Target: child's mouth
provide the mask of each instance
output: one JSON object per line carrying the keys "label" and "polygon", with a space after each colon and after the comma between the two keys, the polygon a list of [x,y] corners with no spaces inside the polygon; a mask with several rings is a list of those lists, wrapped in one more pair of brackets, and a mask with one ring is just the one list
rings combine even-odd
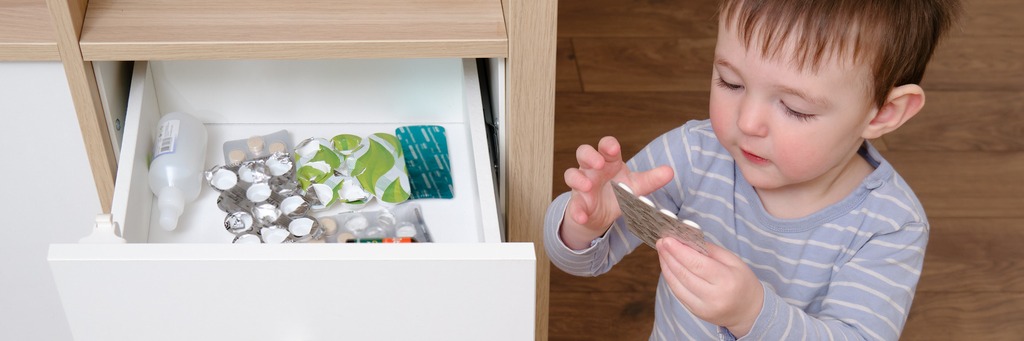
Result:
{"label": "child's mouth", "polygon": [[750,161],[753,163],[758,164],[766,164],[770,161],[757,155],[751,153],[745,150],[742,150],[743,155]]}

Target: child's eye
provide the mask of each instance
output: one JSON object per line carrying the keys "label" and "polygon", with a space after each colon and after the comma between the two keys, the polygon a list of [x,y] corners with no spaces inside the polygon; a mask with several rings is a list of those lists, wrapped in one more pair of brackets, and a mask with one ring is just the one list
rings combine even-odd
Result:
{"label": "child's eye", "polygon": [[783,105],[787,114],[801,121],[806,121],[811,119],[814,118],[814,115],[806,114],[796,111],[789,107],[784,104]]}
{"label": "child's eye", "polygon": [[733,84],[725,82],[722,78],[716,78],[715,80],[718,86],[731,90],[736,90],[741,89],[744,87],[741,85]]}

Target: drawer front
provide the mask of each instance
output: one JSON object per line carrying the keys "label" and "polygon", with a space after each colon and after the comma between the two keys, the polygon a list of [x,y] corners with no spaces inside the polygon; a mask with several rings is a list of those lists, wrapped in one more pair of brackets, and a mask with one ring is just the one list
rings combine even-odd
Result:
{"label": "drawer front", "polygon": [[519,243],[480,244],[347,245],[343,248],[328,244],[306,245],[234,245],[192,244],[56,245],[50,249],[50,262],[73,333],[77,340],[527,340],[533,337],[535,262],[532,244]]}
{"label": "drawer front", "polygon": [[[535,261],[533,244],[501,243],[492,175],[490,169],[475,63],[471,60],[357,61],[178,62],[135,62],[112,212],[128,244],[51,244],[49,260],[73,334],[80,340],[142,339],[274,339],[454,339],[528,339],[534,337]],[[192,113],[205,122],[208,130],[207,167],[223,163],[222,142],[287,128],[295,141],[314,136],[328,138],[339,133],[367,134],[390,131],[407,124],[437,124],[446,128],[456,196],[452,199],[417,200],[436,243],[405,245],[347,244],[231,245],[231,235],[220,226],[225,214],[215,207],[217,193],[205,185],[198,200],[187,206],[176,231],[165,231],[156,225],[155,200],[148,187],[148,160],[159,115],[178,109]],[[300,97],[306,103],[293,114],[281,111],[283,104]],[[270,76],[287,74],[286,82],[253,81],[252,73]],[[365,112],[375,110],[389,113],[366,117]],[[343,91],[365,87],[353,97]]]}

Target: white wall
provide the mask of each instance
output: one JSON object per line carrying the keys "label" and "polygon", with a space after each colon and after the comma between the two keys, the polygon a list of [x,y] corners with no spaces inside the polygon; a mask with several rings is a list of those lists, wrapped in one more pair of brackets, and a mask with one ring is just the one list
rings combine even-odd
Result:
{"label": "white wall", "polygon": [[100,206],[63,68],[59,62],[0,62],[0,340],[71,340],[70,331],[46,259],[49,243],[73,243],[90,232],[95,215],[100,213]]}

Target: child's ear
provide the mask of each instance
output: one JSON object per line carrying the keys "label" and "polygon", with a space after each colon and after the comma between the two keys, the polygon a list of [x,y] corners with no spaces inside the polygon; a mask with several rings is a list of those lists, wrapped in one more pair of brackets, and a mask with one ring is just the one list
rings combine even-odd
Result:
{"label": "child's ear", "polygon": [[874,139],[893,131],[901,126],[920,111],[924,105],[925,101],[925,97],[923,89],[919,85],[913,84],[908,84],[897,87],[890,91],[885,103],[878,110],[865,129],[863,137],[867,139]]}

